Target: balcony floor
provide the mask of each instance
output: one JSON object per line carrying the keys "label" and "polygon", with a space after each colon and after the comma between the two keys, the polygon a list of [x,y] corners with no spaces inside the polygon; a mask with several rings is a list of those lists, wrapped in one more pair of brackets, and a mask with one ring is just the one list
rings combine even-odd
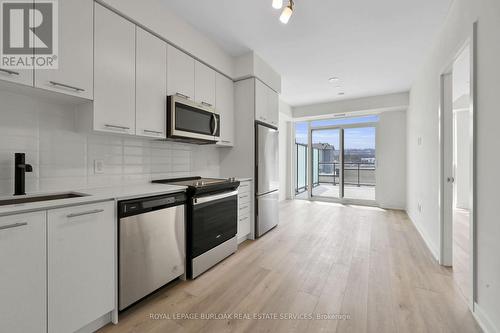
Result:
{"label": "balcony floor", "polygon": [[[368,200],[375,201],[375,186],[354,186],[346,185],[344,189],[344,197],[347,199]],[[339,186],[331,184],[321,184],[313,188],[313,196],[317,196],[331,198],[339,198]],[[307,192],[303,192],[296,196],[296,198],[301,199],[307,199]]]}

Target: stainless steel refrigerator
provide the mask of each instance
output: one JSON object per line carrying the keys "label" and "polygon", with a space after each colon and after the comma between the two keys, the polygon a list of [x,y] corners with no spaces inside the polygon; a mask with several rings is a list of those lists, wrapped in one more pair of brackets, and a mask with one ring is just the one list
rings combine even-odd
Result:
{"label": "stainless steel refrigerator", "polygon": [[256,141],[256,168],[255,172],[256,176],[256,204],[255,233],[256,237],[260,237],[278,224],[279,220],[279,211],[278,207],[279,195],[279,142],[278,131],[276,128],[256,123],[256,133],[255,137]]}

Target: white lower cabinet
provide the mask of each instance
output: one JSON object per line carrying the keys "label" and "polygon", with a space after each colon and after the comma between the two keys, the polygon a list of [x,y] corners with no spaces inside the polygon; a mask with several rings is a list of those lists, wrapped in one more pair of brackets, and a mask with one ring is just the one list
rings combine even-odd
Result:
{"label": "white lower cabinet", "polygon": [[48,211],[47,219],[48,293],[48,331],[52,333],[74,332],[113,310],[115,306],[115,271],[114,267],[115,255],[115,233],[114,229],[115,219],[114,201],[57,209]]}
{"label": "white lower cabinet", "polygon": [[238,224],[237,235],[238,243],[240,243],[247,239],[251,237],[253,218],[253,212],[252,205],[253,201],[252,194],[252,189],[251,187],[252,181],[241,181],[238,190]]}
{"label": "white lower cabinet", "polygon": [[18,333],[35,333],[46,332],[46,218],[46,212],[38,212],[34,213],[22,214],[4,217],[0,217],[0,332]]}

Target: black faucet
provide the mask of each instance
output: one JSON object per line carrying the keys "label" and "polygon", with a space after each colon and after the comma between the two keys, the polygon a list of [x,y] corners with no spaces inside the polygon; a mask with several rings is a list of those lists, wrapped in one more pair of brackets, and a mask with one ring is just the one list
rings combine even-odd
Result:
{"label": "black faucet", "polygon": [[25,195],[25,173],[34,171],[31,165],[25,163],[25,153],[15,153],[15,191],[14,195]]}

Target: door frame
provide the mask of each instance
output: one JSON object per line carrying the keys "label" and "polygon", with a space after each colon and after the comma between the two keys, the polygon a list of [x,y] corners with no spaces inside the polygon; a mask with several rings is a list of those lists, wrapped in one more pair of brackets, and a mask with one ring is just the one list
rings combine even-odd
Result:
{"label": "door frame", "polygon": [[446,106],[445,95],[445,76],[449,75],[454,63],[462,52],[467,48],[470,48],[470,129],[471,133],[470,138],[470,186],[471,190],[470,195],[470,257],[469,265],[470,269],[470,293],[467,304],[473,313],[477,296],[477,228],[476,224],[477,218],[476,208],[477,200],[477,176],[476,169],[477,122],[476,120],[478,108],[477,83],[477,27],[478,23],[477,21],[472,24],[471,34],[459,48],[451,60],[441,73],[440,82],[439,133],[439,154],[438,158],[439,166],[439,204],[440,246],[439,263],[445,266],[450,264],[449,260],[452,258],[452,248],[448,248],[446,245],[451,233],[452,238],[453,217],[445,219],[445,210],[444,193],[447,175],[445,175],[445,149],[443,133],[444,133],[444,107]]}
{"label": "door frame", "polygon": [[[364,123],[350,124],[342,125],[320,126],[313,127],[309,122],[308,131],[308,171],[307,169],[308,177],[308,199],[311,200],[324,201],[345,204],[349,204],[371,206],[377,206],[376,198],[373,200],[366,200],[360,199],[344,198],[344,129],[372,127],[375,128],[375,137],[377,136],[378,122],[368,122]],[[339,130],[339,144],[341,149],[340,160],[341,170],[339,177],[339,198],[319,196],[312,196],[313,186],[313,173],[312,166],[313,162],[312,143],[312,132],[317,130]]]}

